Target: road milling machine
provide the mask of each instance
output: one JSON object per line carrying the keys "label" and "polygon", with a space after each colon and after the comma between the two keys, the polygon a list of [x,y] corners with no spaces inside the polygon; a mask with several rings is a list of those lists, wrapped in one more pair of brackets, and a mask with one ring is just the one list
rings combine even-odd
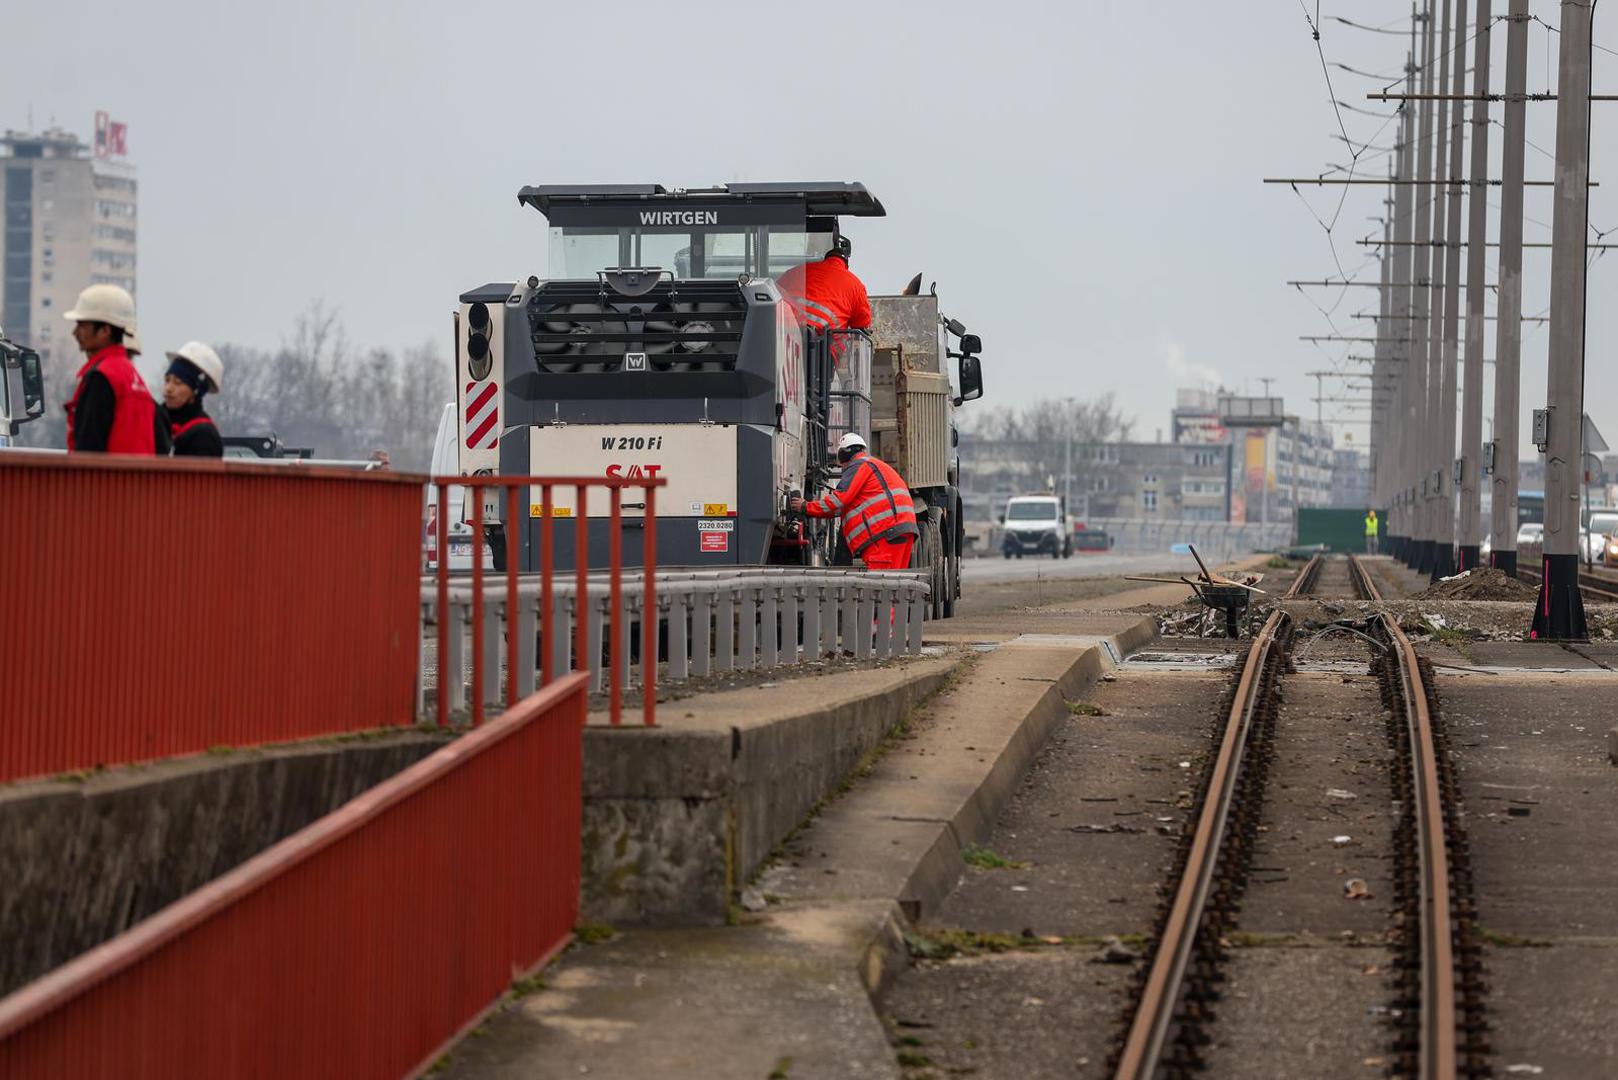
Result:
{"label": "road milling machine", "polygon": [[[934,617],[950,615],[959,592],[963,533],[954,409],[982,395],[981,340],[941,312],[935,289],[922,294],[919,275],[903,295],[872,296],[873,328],[822,332],[808,325],[776,283],[782,274],[831,250],[844,218],[885,216],[883,205],[860,183],[736,183],[707,189],[669,190],[660,185],[525,186],[517,199],[548,219],[549,276],[485,285],[462,294],[455,321],[459,463],[461,474],[654,476],[667,482],[656,494],[658,566],[711,568],[762,565],[832,566],[840,559],[834,523],[804,519],[787,508],[794,491],[813,498],[838,479],[834,444],[846,431],[858,431],[911,485],[922,532],[912,559],[931,575]],[[626,566],[640,562],[645,510],[637,488],[624,494],[620,525]],[[608,496],[598,490],[587,506],[590,565],[605,565],[609,540]],[[539,561],[539,492],[530,492],[530,519],[519,523],[522,569],[536,569]],[[556,566],[573,566],[575,529],[553,521]],[[555,488],[552,518],[573,518],[574,489]],[[504,513],[503,501],[488,497],[485,521]],[[495,551],[504,551],[503,522],[491,526]]]}

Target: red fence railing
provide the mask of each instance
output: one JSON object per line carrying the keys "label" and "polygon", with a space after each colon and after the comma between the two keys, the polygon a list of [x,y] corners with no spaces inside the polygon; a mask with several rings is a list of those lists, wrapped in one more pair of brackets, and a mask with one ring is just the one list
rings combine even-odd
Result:
{"label": "red fence railing", "polygon": [[588,678],[579,673],[560,678],[508,711],[124,933],[0,1001],[0,1077],[207,1077],[392,1078],[426,1067],[450,1041],[477,1021],[515,978],[537,968],[567,941],[577,913],[581,799],[581,745]]}
{"label": "red fence railing", "polygon": [[0,781],[197,752],[216,746],[283,741],[412,722],[418,638],[422,478],[397,474],[209,461],[18,453],[0,461],[0,681],[7,702],[0,730]]}
{"label": "red fence railing", "polygon": [[[589,489],[606,488],[610,604],[616,618],[623,610],[623,489],[642,489],[644,593],[643,612],[656,612],[656,491],[666,480],[592,477],[462,476],[434,478],[438,508],[449,508],[451,488],[464,487],[470,491],[467,510],[472,531],[471,558],[472,695],[469,716],[475,725],[484,714],[484,639],[483,492],[491,489],[504,491],[506,609],[513,612],[518,604],[520,535],[513,524],[538,519],[540,595],[541,687],[555,679],[553,587],[555,576],[555,521],[570,519],[574,534],[575,619],[572,659],[574,670],[584,670],[600,660],[591,656],[587,621],[590,538]],[[449,510],[441,509],[435,520],[438,557],[436,561],[438,662],[436,702],[438,724],[444,727],[450,723],[449,679],[460,676],[446,665],[450,601]],[[620,724],[630,659],[617,634],[608,648],[607,680],[611,723]],[[518,635],[505,634],[506,702],[517,700],[520,672]],[[646,726],[656,724],[656,663],[643,667],[642,716]],[[643,656],[657,656],[658,619],[644,617],[641,628]],[[557,488],[573,490],[567,518],[558,518],[554,495]],[[527,490],[530,506],[523,508],[520,497]]]}

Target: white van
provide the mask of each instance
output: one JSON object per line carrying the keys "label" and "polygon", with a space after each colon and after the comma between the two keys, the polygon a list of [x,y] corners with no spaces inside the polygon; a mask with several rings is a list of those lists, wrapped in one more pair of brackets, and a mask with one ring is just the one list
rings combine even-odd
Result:
{"label": "white van", "polygon": [[[471,570],[473,536],[470,521],[472,508],[468,499],[471,489],[457,485],[447,489],[450,516],[448,529],[449,555],[448,565],[451,572]],[[459,465],[456,442],[458,431],[456,404],[450,401],[442,410],[436,435],[430,470],[433,477],[458,475]],[[438,564],[438,528],[437,524],[439,489],[436,484],[427,484],[423,531],[423,548],[424,566],[427,571],[436,571]],[[481,545],[484,569],[491,570],[497,569],[492,547],[486,542]]]}
{"label": "white van", "polygon": [[1005,558],[1020,558],[1027,554],[1048,554],[1053,558],[1066,558],[1072,555],[1073,548],[1072,529],[1059,497],[1053,494],[1013,496],[1008,500],[1002,520],[1004,527],[1002,551]]}

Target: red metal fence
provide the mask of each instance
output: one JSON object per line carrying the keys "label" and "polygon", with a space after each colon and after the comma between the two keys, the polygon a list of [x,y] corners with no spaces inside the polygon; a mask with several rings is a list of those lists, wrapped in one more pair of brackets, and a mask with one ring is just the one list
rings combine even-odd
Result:
{"label": "red metal fence", "polygon": [[[503,491],[505,503],[505,569],[507,611],[515,611],[518,599],[520,536],[512,524],[537,517],[541,595],[542,687],[555,678],[552,642],[555,636],[553,602],[556,506],[553,499],[555,488],[573,488],[574,505],[568,508],[575,534],[576,611],[583,612],[588,604],[589,540],[588,494],[591,487],[605,488],[608,507],[608,562],[611,611],[623,613],[622,578],[623,489],[636,487],[643,491],[644,612],[656,612],[656,491],[666,480],[586,477],[435,477],[439,508],[449,507],[451,487],[464,486],[472,492],[468,506],[473,539],[471,565],[472,596],[471,611],[473,668],[470,716],[476,724],[484,711],[483,534],[484,491]],[[440,726],[449,724],[450,708],[445,665],[449,602],[449,516],[447,511],[437,514],[437,619],[438,636],[437,717]],[[629,659],[615,639],[608,649],[609,664],[607,681],[611,724],[621,723],[624,685],[628,677]],[[519,675],[519,642],[516,634],[506,633],[506,701],[516,701]],[[656,724],[656,663],[644,665],[642,716],[645,726]],[[591,666],[587,619],[575,619],[573,658],[575,670]],[[642,655],[657,656],[658,619],[642,618]],[[526,489],[532,502],[526,514],[519,498]]]}
{"label": "red metal fence", "polygon": [[0,733],[0,781],[201,751],[213,746],[261,743],[410,723],[417,660],[422,479],[393,473],[259,466],[234,462],[14,454],[0,462],[0,610],[3,614],[0,678],[8,702]]}
{"label": "red metal fence", "polygon": [[559,679],[505,713],[132,929],[0,1001],[0,1077],[79,1077],[392,1078],[428,1065],[454,1037],[475,1023],[514,978],[539,967],[567,940],[577,914],[581,789],[581,744],[588,678],[576,673]]}

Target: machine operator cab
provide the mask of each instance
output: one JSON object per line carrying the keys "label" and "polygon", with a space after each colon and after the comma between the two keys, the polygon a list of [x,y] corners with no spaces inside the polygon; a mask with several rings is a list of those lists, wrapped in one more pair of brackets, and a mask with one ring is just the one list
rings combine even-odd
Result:
{"label": "machine operator cab", "polygon": [[883,205],[859,183],[738,183],[706,189],[670,190],[660,185],[547,185],[522,188],[518,201],[548,219],[548,275],[463,292],[456,325],[459,462],[462,473],[650,475],[667,481],[656,497],[661,562],[669,565],[782,561],[780,548],[799,541],[784,532],[783,509],[788,491],[824,482],[835,463],[832,446],[849,429],[872,439],[872,343],[865,331],[809,332],[776,283],[788,270],[824,256],[838,234],[840,217],[885,217]]}

